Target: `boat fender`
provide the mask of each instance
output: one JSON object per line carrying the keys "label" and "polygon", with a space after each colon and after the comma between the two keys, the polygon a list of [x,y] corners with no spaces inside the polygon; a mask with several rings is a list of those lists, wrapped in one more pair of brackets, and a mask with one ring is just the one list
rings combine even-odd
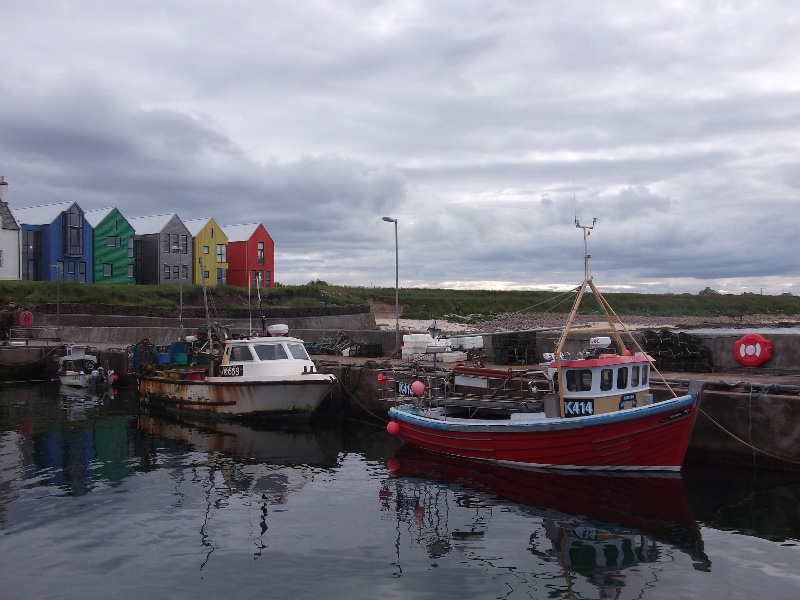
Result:
{"label": "boat fender", "polygon": [[771,342],[759,334],[752,333],[744,336],[734,344],[733,357],[741,364],[746,367],[758,367],[772,357],[772,347]]}

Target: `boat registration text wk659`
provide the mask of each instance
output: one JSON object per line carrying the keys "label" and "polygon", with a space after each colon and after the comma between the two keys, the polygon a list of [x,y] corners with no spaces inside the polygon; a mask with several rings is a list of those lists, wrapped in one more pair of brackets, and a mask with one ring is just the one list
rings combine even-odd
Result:
{"label": "boat registration text wk659", "polygon": [[220,376],[225,377],[241,377],[243,374],[243,365],[227,365],[225,366],[221,366],[219,370]]}
{"label": "boat registration text wk659", "polygon": [[564,412],[566,417],[592,415],[594,414],[594,400],[586,400],[584,401],[566,401],[564,404]]}

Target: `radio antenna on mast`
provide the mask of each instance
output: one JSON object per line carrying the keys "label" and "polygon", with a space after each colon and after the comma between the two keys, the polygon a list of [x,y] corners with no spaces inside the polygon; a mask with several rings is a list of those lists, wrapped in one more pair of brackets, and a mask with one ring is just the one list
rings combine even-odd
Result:
{"label": "radio antenna on mast", "polygon": [[598,218],[593,218],[591,226],[581,225],[576,216],[575,221],[576,228],[580,228],[583,230],[584,246],[585,277],[585,281],[590,280],[589,260],[591,257],[588,253],[588,237]]}

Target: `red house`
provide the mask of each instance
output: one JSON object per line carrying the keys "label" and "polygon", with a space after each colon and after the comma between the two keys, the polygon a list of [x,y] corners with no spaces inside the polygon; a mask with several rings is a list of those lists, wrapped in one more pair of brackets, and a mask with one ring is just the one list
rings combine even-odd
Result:
{"label": "red house", "polygon": [[247,287],[273,287],[275,282],[274,275],[274,242],[262,223],[250,223],[245,224],[221,226],[228,240],[227,251],[228,270],[227,275],[227,285]]}

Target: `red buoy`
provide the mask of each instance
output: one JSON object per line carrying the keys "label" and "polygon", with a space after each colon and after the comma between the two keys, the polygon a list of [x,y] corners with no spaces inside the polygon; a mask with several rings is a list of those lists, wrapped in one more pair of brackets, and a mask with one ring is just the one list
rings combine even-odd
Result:
{"label": "red buoy", "polygon": [[400,432],[400,427],[398,423],[394,421],[392,421],[387,424],[386,428],[388,433],[392,435],[396,435]]}
{"label": "red buoy", "polygon": [[424,383],[420,381],[415,381],[411,386],[411,390],[414,395],[420,396],[424,393],[425,389]]}
{"label": "red buoy", "polygon": [[744,336],[734,343],[733,358],[746,367],[755,367],[759,366],[771,358],[772,354],[772,347],[771,342],[760,335],[753,333]]}

